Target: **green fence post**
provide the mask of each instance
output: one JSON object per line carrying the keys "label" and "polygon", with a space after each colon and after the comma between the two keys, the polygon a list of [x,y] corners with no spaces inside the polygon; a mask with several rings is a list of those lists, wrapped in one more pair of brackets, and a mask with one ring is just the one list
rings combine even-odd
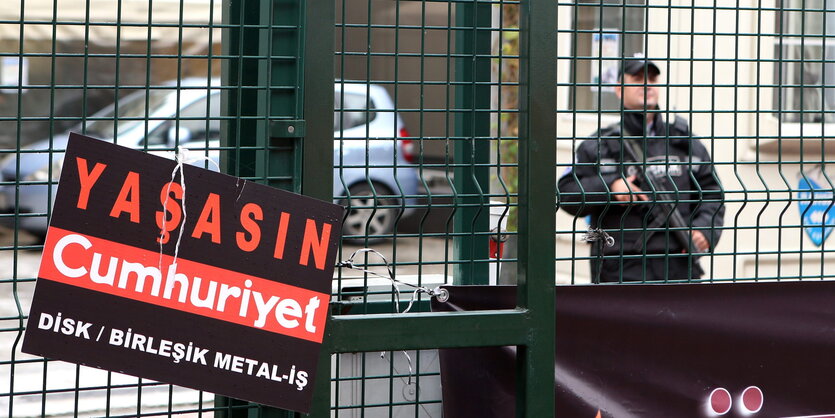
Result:
{"label": "green fence post", "polygon": [[[333,128],[334,106],[334,39],[332,32],[335,25],[335,6],[332,0],[305,0],[304,28],[317,28],[317,30],[304,30],[305,47],[303,75],[304,79],[303,108],[306,130],[303,146],[302,192],[306,195],[325,200],[331,200],[333,196],[333,175],[334,133]],[[330,417],[331,395],[331,349],[330,339],[326,336],[323,341],[314,389],[314,395],[310,412],[311,417]]]}
{"label": "green fence post", "polygon": [[519,201],[519,221],[518,306],[527,309],[529,316],[529,340],[527,346],[519,347],[517,359],[517,416],[534,417],[553,417],[555,413],[555,387],[554,376],[555,344],[555,319],[556,141],[556,129],[557,39],[556,35],[557,9],[556,2],[522,0],[520,13],[520,48]]}
{"label": "green fence post", "polygon": [[263,180],[268,176],[264,166],[267,136],[265,120],[257,117],[266,114],[267,105],[266,86],[266,76],[267,61],[258,57],[268,56],[267,30],[258,30],[269,21],[270,11],[268,0],[231,0],[223,7],[223,25],[222,51],[224,56],[237,58],[228,58],[222,61],[222,84],[227,87],[222,92],[221,98],[224,115],[232,118],[222,120],[222,131],[221,144],[227,151],[221,153],[221,168],[224,173],[243,177],[252,177]]}
{"label": "green fence post", "polygon": [[[249,178],[271,186],[328,200],[332,199],[333,109],[333,38],[305,28],[332,28],[334,24],[333,5],[322,0],[230,0],[224,7],[224,23],[223,52],[226,57],[222,70],[223,85],[227,87],[223,95],[223,109],[230,118],[223,123],[222,147],[227,150],[223,153],[222,168],[226,173]],[[256,417],[294,417],[300,414],[273,408],[269,408],[219,396],[216,405],[226,408],[215,415],[231,418]],[[323,344],[312,414],[319,416],[329,413],[330,355],[327,346]]]}
{"label": "green fence post", "polygon": [[478,263],[474,260],[485,260],[489,254],[489,209],[485,195],[489,193],[490,131],[491,29],[491,2],[474,0],[470,2],[457,2],[455,9],[455,48],[456,52],[455,69],[454,170],[454,181],[457,206],[454,219],[454,257],[461,262],[455,266],[454,279],[456,284],[488,284],[489,263]]}
{"label": "green fence post", "polygon": [[[221,146],[228,151],[222,152],[221,171],[232,175],[249,178],[270,185],[268,143],[269,121],[266,117],[272,109],[268,86],[271,64],[269,59],[271,55],[270,46],[272,6],[271,0],[231,0],[224,4],[223,15],[224,32],[222,42],[223,55],[229,57],[222,62],[222,85],[228,88],[222,91],[222,108],[225,116],[232,116],[222,122]],[[292,417],[293,413],[273,408],[268,408],[224,396],[216,396],[215,406],[223,409],[217,410],[214,416],[228,418],[273,417],[277,418]],[[292,184],[284,189],[295,189]]]}

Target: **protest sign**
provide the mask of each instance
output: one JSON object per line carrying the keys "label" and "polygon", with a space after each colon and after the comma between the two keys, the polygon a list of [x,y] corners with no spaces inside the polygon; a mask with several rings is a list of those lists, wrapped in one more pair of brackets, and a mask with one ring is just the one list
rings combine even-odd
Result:
{"label": "protest sign", "polygon": [[268,405],[301,411],[309,410],[320,347],[325,329],[335,256],[340,235],[343,209],[339,206],[119,146],[72,133],[66,153],[23,346],[25,352],[221,394]]}

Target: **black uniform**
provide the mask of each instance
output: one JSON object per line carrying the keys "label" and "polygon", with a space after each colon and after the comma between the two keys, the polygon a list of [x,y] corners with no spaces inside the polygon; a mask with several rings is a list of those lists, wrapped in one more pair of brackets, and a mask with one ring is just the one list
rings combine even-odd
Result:
{"label": "black uniform", "polygon": [[[723,193],[708,152],[700,141],[693,138],[686,122],[678,117],[672,125],[666,124],[660,114],[656,112],[654,122],[646,136],[644,112],[626,112],[623,117],[623,127],[628,137],[637,141],[641,146],[646,162],[634,163],[622,146],[621,122],[598,131],[591,139],[583,141],[576,151],[575,165],[562,175],[558,184],[559,207],[576,216],[591,216],[591,228],[601,228],[614,238],[614,245],[608,248],[599,241],[592,244],[592,277],[604,282],[677,279],[699,278],[703,273],[695,255],[686,254],[686,248],[668,228],[668,214],[654,200],[672,202],[684,220],[695,230],[701,231],[709,242],[712,251],[719,239],[724,216]],[[654,175],[658,184],[646,184],[639,179],[635,183],[651,201],[617,202],[609,192],[609,187],[616,179],[628,177],[636,173],[637,166]]]}

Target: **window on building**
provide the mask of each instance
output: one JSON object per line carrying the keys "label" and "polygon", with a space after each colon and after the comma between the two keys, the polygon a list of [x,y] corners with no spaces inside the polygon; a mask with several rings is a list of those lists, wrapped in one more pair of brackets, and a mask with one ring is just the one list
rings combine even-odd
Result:
{"label": "window on building", "polygon": [[775,41],[775,57],[777,61],[775,72],[775,81],[780,87],[775,93],[774,102],[777,116],[783,122],[795,123],[804,122],[835,122],[835,81],[835,16],[835,0],[783,0],[776,24],[779,35]]}
{"label": "window on building", "polygon": [[574,24],[574,56],[571,82],[577,84],[572,90],[569,107],[575,110],[598,110],[614,112],[620,110],[620,103],[614,92],[614,86],[618,81],[618,73],[621,57],[630,57],[644,53],[644,45],[645,15],[647,11],[644,0],[577,0],[573,18]]}

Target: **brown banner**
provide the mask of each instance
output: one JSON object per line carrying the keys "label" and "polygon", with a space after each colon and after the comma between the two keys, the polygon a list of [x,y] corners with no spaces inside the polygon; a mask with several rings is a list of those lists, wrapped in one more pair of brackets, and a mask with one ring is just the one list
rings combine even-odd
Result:
{"label": "brown banner", "polygon": [[[556,287],[556,353],[555,360],[556,406],[557,417],[800,417],[835,417],[835,397],[832,393],[832,378],[835,366],[830,360],[835,348],[835,283],[829,281],[698,285],[612,285]],[[441,349],[444,412],[446,417],[507,417],[515,415],[515,347]],[[433,300],[433,311],[499,309],[515,307],[516,287],[452,286],[450,300],[443,305]]]}

